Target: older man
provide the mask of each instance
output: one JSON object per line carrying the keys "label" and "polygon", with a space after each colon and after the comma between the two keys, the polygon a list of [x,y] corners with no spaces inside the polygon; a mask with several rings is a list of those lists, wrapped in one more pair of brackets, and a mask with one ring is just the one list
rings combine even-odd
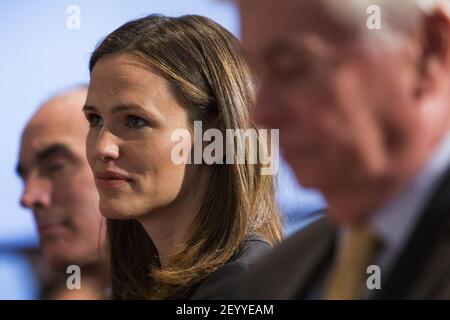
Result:
{"label": "older man", "polygon": [[319,189],[328,201],[327,216],[291,237],[262,262],[249,282],[245,297],[257,299],[366,299],[416,299],[450,299],[450,27],[447,1],[381,0],[366,1],[302,0],[240,0],[243,46],[260,80],[260,89],[254,116],[257,121],[280,130],[280,143],[285,156],[302,185]]}
{"label": "older man", "polygon": [[56,287],[52,297],[67,298],[92,298],[105,286],[108,272],[105,267],[103,249],[104,245],[106,224],[99,210],[99,198],[91,171],[86,160],[85,149],[85,141],[88,130],[88,126],[81,111],[87,95],[87,88],[80,87],[58,95],[47,102],[35,113],[23,132],[19,157],[18,172],[24,183],[24,187],[21,202],[22,206],[32,209],[39,234],[40,246],[44,257],[52,269],[67,277],[73,273],[65,274],[69,265],[76,265],[80,267],[81,275],[81,290],[67,290],[65,281]]}

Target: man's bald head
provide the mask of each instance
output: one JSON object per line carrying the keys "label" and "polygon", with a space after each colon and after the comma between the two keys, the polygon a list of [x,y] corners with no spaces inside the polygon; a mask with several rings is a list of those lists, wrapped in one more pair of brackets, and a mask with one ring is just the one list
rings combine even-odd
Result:
{"label": "man's bald head", "polygon": [[98,208],[98,195],[90,168],[87,163],[85,151],[85,141],[89,126],[81,111],[87,95],[87,87],[79,87],[55,96],[43,104],[32,117],[23,132],[19,157],[18,172],[24,182],[24,188],[21,200],[23,206],[32,209],[39,233],[42,252],[54,269],[64,269],[70,264],[76,264],[80,265],[94,262],[98,259],[98,251],[103,242],[104,236],[101,226],[103,220]]}
{"label": "man's bald head", "polygon": [[74,138],[85,139],[88,129],[88,125],[81,110],[87,95],[87,87],[78,87],[61,93],[53,97],[40,106],[28,123],[23,134],[23,139],[27,139],[27,135],[34,135],[38,131],[47,131],[51,132],[56,131],[66,131]]}

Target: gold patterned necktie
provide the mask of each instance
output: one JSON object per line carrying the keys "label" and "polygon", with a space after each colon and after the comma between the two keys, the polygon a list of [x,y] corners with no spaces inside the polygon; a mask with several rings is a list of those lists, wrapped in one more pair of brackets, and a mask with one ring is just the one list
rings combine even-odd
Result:
{"label": "gold patterned necktie", "polygon": [[379,243],[374,235],[366,225],[359,225],[357,226],[352,226],[347,234],[345,234],[343,240],[340,244],[334,264],[332,267],[326,292],[324,298],[328,300],[352,300],[361,298],[361,290],[366,282],[367,272],[367,268],[373,260],[379,248]]}

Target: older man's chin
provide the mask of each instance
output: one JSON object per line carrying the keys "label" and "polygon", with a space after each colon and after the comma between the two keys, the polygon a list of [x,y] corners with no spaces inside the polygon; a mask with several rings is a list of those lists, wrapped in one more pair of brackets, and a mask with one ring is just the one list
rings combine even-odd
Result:
{"label": "older man's chin", "polygon": [[75,251],[76,244],[68,242],[63,239],[51,238],[52,239],[46,238],[41,239],[40,247],[43,255],[51,269],[58,271],[65,272],[68,266],[73,265],[80,265],[84,263],[82,258],[80,254]]}
{"label": "older man's chin", "polygon": [[299,182],[302,187],[316,189],[320,191],[328,190],[332,188],[340,188],[340,180],[334,172],[330,172],[328,167],[321,166],[316,163],[306,162],[297,162],[295,163],[289,163],[293,171],[297,181]]}

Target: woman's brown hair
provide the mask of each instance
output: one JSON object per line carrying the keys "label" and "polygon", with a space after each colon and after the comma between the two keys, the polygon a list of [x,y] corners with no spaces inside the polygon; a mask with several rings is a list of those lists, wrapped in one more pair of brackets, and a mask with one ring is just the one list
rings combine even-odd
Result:
{"label": "woman's brown hair", "polygon": [[[137,298],[160,299],[188,298],[196,286],[212,272],[226,263],[238,252],[243,241],[250,236],[256,236],[273,245],[281,240],[280,218],[275,204],[272,176],[261,175],[261,163],[251,164],[246,160],[246,164],[211,164],[212,173],[202,206],[191,227],[192,232],[190,238],[178,252],[172,257],[168,266],[161,269],[154,244],[138,221],[132,220],[108,220],[107,225],[112,279],[113,299],[132,299]],[[126,23],[107,36],[94,51],[89,66],[91,73],[98,60],[106,55],[126,53],[131,53],[146,62],[149,67],[167,80],[175,97],[185,107],[192,122],[197,121],[219,128],[224,134],[226,129],[257,129],[250,118],[249,109],[254,102],[255,91],[253,78],[241,53],[238,40],[229,32],[211,20],[202,16],[190,15],[173,18],[157,15],[152,15]],[[248,161],[249,155],[247,149],[244,155]]]}

